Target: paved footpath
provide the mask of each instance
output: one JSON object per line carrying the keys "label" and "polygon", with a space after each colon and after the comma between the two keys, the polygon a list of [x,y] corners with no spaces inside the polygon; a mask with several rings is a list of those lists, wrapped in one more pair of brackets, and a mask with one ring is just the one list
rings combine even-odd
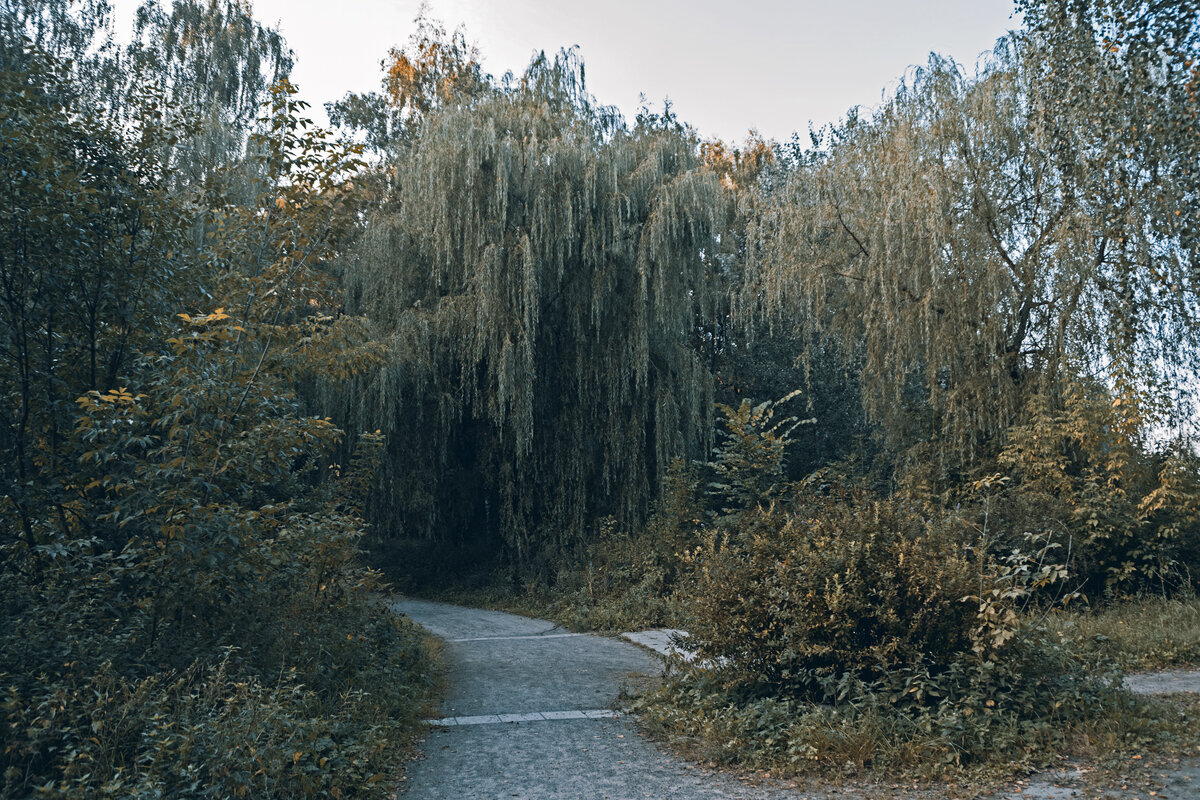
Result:
{"label": "paved footpath", "polygon": [[422,748],[426,757],[410,764],[401,800],[637,800],[644,798],[691,800],[732,800],[744,798],[800,798],[783,787],[749,786],[733,778],[677,760],[638,734],[629,720],[612,714],[623,692],[662,675],[662,661],[637,646],[615,638],[569,633],[550,622],[503,613],[401,598],[392,606],[446,642],[450,665],[448,694]]}
{"label": "paved footpath", "polygon": [[[618,638],[571,633],[550,622],[505,613],[412,599],[396,599],[391,605],[447,643],[449,691],[421,749],[425,757],[410,764],[399,800],[680,800],[798,800],[805,798],[955,797],[954,791],[887,792],[867,787],[829,787],[828,792],[794,791],[770,780],[755,785],[679,760],[639,735],[630,720],[616,713],[624,691],[644,686],[663,674],[662,660],[645,650]],[[1046,773],[993,796],[998,799],[1147,798],[1150,787],[1143,784],[1097,791],[1086,788],[1081,772]],[[1193,764],[1168,768],[1154,788],[1165,798],[1200,798],[1200,767]],[[1131,689],[1150,693],[1192,690],[1200,674],[1180,672],[1166,676],[1146,675],[1130,679]]]}

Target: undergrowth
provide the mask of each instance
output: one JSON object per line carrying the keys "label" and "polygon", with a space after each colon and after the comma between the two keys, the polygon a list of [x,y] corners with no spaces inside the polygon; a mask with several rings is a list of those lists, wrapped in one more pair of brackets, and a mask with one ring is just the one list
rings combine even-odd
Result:
{"label": "undergrowth", "polygon": [[672,466],[654,513],[640,531],[630,531],[615,524],[611,518],[602,520],[597,530],[581,548],[579,556],[562,562],[550,580],[529,580],[516,583],[499,568],[489,573],[477,571],[469,580],[448,580],[444,575],[424,576],[405,564],[406,571],[386,568],[399,560],[383,561],[388,577],[405,589],[432,599],[550,619],[572,630],[610,633],[681,625],[684,617],[676,587],[688,568],[679,556],[698,542],[696,526],[703,511],[696,467],[677,460]]}
{"label": "undergrowth", "polygon": [[971,727],[948,700],[915,715],[910,708],[892,703],[888,691],[861,694],[853,703],[827,704],[782,697],[752,697],[730,689],[720,675],[696,669],[680,675],[652,693],[637,699],[634,707],[645,730],[691,758],[784,777],[896,779],[1002,778],[1052,766],[1067,758],[1080,758],[1101,766],[1155,753],[1191,755],[1200,736],[1200,713],[1194,704],[1167,703],[1102,688],[1087,696],[1075,696],[1076,710],[1086,704],[1092,713],[1076,717],[1052,706],[1016,712],[1013,706],[978,707],[987,720],[979,730],[987,735],[973,744],[963,736]]}
{"label": "undergrowth", "polygon": [[1194,598],[1146,597],[1120,600],[1102,608],[1062,610],[1048,617],[1048,626],[1057,636],[1072,640],[1083,653],[1109,660],[1128,670],[1141,670],[1200,665],[1200,600]]}
{"label": "undergrowth", "polygon": [[[139,647],[139,627],[111,617],[101,629],[102,612],[72,591],[30,603],[30,594],[14,593],[2,604],[8,624],[0,639],[0,750],[3,754],[0,796],[59,798],[176,798],[281,797],[383,798],[392,792],[412,735],[440,688],[432,651],[417,626],[371,602],[363,591],[292,595],[281,603],[254,603],[254,611],[264,615],[258,635],[241,627],[247,646],[216,645],[211,658],[179,641],[179,652]],[[46,618],[53,607],[58,619]]]}

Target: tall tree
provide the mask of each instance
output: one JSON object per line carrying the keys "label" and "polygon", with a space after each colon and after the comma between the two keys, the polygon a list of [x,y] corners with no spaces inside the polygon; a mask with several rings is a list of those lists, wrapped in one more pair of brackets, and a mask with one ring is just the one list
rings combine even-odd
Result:
{"label": "tall tree", "polygon": [[449,32],[423,8],[416,20],[416,28],[405,47],[393,47],[381,64],[384,75],[380,92],[347,93],[343,99],[325,105],[333,125],[361,134],[367,146],[381,158],[394,157],[396,148],[413,137],[427,114],[454,103],[466,101],[490,87],[490,77],[482,71],[477,48],[468,41],[462,27]]}
{"label": "tall tree", "polygon": [[112,35],[112,10],[109,0],[0,0],[0,67],[9,71],[25,70],[34,73],[43,69],[45,64],[34,63],[33,59],[48,56],[56,60],[56,69],[69,71],[77,80],[55,82],[56,90],[90,97],[111,96],[117,87],[124,88],[124,75],[120,61],[120,47]]}
{"label": "tall tree", "polygon": [[1026,18],[1025,41],[1039,53],[1044,81],[1039,90],[1048,101],[1041,112],[1074,121],[1060,128],[1059,152],[1096,149],[1110,159],[1148,170],[1139,179],[1155,185],[1162,193],[1159,225],[1168,229],[1180,228],[1188,245],[1194,248],[1200,236],[1200,220],[1177,205],[1176,185],[1182,186],[1193,202],[1200,189],[1200,1],[1185,0],[1018,0],[1016,5]]}
{"label": "tall tree", "polygon": [[[1168,367],[1194,365],[1199,333],[1194,312],[1200,291],[1195,254],[1175,213],[1187,204],[1188,190],[1170,158],[1063,144],[1068,134],[1082,144],[1090,122],[1085,117],[1049,114],[1055,94],[1046,90],[1047,55],[1038,42],[1018,38],[1004,41],[979,77],[966,79],[952,62],[936,58],[912,75],[870,121],[853,115],[833,131],[828,145],[792,176],[787,189],[760,217],[744,301],[746,307],[802,320],[809,337],[832,336],[847,353],[862,353],[864,399],[868,413],[886,426],[896,444],[930,441],[947,468],[993,453],[1033,392],[1059,393],[1074,370],[1101,375],[1134,407]],[[1128,125],[1140,124],[1141,106],[1122,103],[1111,113],[1124,115]],[[1074,81],[1088,81],[1087,74],[1066,74]]]}
{"label": "tall tree", "polygon": [[[1103,300],[1111,322],[1109,336],[1122,350],[1113,375],[1128,400],[1139,377],[1138,360],[1169,368],[1159,377],[1181,389],[1195,385],[1197,362],[1195,339],[1200,313],[1194,301],[1200,284],[1200,217],[1193,211],[1200,200],[1200,2],[1189,0],[1019,0],[1017,6],[1025,15],[1024,46],[1037,74],[1038,113],[1054,137],[1045,143],[1065,171],[1070,172],[1089,196],[1104,199],[1093,206],[1098,228],[1108,230],[1106,256],[1110,266]],[[1173,402],[1182,408],[1195,399],[1187,390],[1175,393]]]}
{"label": "tall tree", "polygon": [[0,69],[0,270],[0,396],[6,400],[0,431],[0,452],[7,465],[0,487],[30,545],[33,541],[32,515],[42,508],[58,509],[56,521],[63,534],[76,523],[67,519],[63,498],[75,457],[66,443],[76,412],[73,400],[88,390],[107,390],[127,375],[133,355],[156,333],[157,315],[178,289],[177,272],[182,262],[179,208],[166,201],[167,168],[160,156],[172,133],[160,126],[161,109],[154,97],[143,97],[134,127],[125,129],[73,100],[79,95],[69,84],[71,69],[48,54],[31,49],[14,69]]}
{"label": "tall tree", "polygon": [[391,363],[355,403],[389,435],[390,457],[375,512],[394,533],[453,538],[483,529],[524,566],[574,546],[597,516],[613,514],[631,523],[642,515],[671,457],[702,454],[709,438],[712,378],[696,350],[698,321],[714,313],[713,264],[727,195],[716,172],[702,165],[694,136],[674,126],[626,128],[613,111],[595,105],[585,92],[581,65],[567,52],[556,59],[539,58],[513,86],[491,90],[469,106],[448,108],[429,114],[397,172],[386,208],[370,221],[358,259],[348,268],[352,309],[368,315],[391,346]]}
{"label": "tall tree", "polygon": [[[236,164],[251,173],[257,160],[246,157],[251,133],[256,130],[259,111],[269,100],[268,88],[289,76],[294,58],[278,30],[263,25],[254,18],[249,4],[235,0],[173,0],[165,7],[157,0],[146,0],[137,11],[133,39],[123,56],[129,87],[156,86],[164,94],[175,117],[186,123],[187,139],[182,147],[172,148],[173,170],[177,183],[198,187]],[[222,188],[226,197],[249,203],[259,191],[258,176],[240,174]]]}

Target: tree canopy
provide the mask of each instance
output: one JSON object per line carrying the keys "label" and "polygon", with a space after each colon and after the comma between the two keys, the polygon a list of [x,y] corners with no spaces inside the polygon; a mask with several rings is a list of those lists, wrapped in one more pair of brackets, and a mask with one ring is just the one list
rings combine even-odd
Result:
{"label": "tree canopy", "polygon": [[[522,559],[547,547],[557,551],[573,547],[596,517],[610,513],[632,523],[643,513],[671,457],[702,454],[710,437],[711,378],[697,353],[697,325],[717,312],[720,279],[713,262],[728,200],[717,175],[702,163],[692,134],[676,127],[627,129],[611,110],[596,106],[585,92],[581,70],[570,52],[553,59],[539,58],[513,87],[498,87],[429,115],[395,172],[385,205],[369,220],[361,246],[347,267],[348,307],[368,316],[390,346],[391,362],[372,384],[361,389],[364,414],[391,436],[393,461],[381,503],[392,510],[388,519],[417,535],[462,536],[469,525],[485,525]],[[478,484],[455,477],[469,470]]]}
{"label": "tree canopy", "polygon": [[[890,100],[869,119],[852,116],[827,134],[827,145],[791,174],[757,220],[742,305],[747,314],[762,313],[801,325],[810,344],[832,336],[846,353],[861,353],[866,409],[898,441],[931,440],[946,463],[965,463],[994,450],[1031,396],[1044,391],[1061,397],[1064,385],[1080,375],[1102,377],[1131,412],[1149,413],[1165,382],[1197,366],[1197,256],[1180,213],[1189,199],[1180,161],[1171,152],[1114,153],[1085,142],[1093,129],[1089,117],[1063,111],[1046,79],[1047,70],[1062,68],[1035,38],[1004,40],[979,76],[967,79],[956,64],[937,58],[912,72]],[[1132,126],[1140,111],[1121,105]]]}

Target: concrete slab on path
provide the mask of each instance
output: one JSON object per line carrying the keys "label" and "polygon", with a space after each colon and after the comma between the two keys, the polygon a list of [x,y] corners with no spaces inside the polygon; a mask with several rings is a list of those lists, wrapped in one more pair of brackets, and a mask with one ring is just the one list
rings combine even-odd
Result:
{"label": "concrete slab on path", "polygon": [[655,652],[668,659],[675,659],[689,663],[695,660],[696,656],[695,651],[680,646],[679,641],[688,635],[686,631],[679,629],[663,628],[642,631],[621,633],[621,638],[625,639]]}
{"label": "concrete slab on path", "polygon": [[[1171,670],[1162,672],[1142,673],[1136,673],[1127,675],[1124,682],[1127,688],[1135,694],[1155,694],[1196,693],[1200,692],[1200,670]],[[1196,796],[1200,796],[1199,789]]]}

